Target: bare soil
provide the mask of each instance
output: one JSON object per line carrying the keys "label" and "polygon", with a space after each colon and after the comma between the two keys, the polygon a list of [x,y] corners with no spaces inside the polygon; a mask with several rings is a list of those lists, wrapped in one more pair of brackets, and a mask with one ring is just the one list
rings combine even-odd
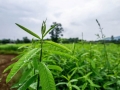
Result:
{"label": "bare soil", "polygon": [[10,86],[14,83],[16,82],[13,80],[8,83],[6,83],[6,76],[8,75],[9,71],[5,73],[2,73],[5,68],[14,62],[16,61],[12,61],[10,60],[16,56],[17,55],[1,55],[0,53],[0,90],[14,90],[9,88],[11,87]]}

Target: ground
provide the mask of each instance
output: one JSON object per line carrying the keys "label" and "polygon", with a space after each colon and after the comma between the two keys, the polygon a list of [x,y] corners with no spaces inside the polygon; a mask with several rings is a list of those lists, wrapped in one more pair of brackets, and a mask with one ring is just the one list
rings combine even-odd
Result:
{"label": "ground", "polygon": [[[9,72],[9,71],[3,74],[4,73],[2,73],[5,68],[12,63],[16,61],[12,61],[11,63],[11,59],[15,57],[17,55],[4,55],[0,54],[0,90],[11,90],[10,87],[15,81],[16,80],[13,80],[7,84],[6,83],[5,79],[6,81],[6,77]],[[13,89],[12,88],[12,90],[13,90]]]}

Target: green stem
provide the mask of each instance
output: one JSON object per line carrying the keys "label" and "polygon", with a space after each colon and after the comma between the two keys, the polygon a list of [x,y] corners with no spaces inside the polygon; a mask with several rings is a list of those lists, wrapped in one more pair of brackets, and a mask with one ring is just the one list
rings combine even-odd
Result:
{"label": "green stem", "polygon": [[40,44],[41,42],[41,46],[40,57],[40,63],[42,60],[42,54],[43,42],[43,37],[42,37],[41,41]]}
{"label": "green stem", "polygon": [[[40,63],[42,60],[42,53],[43,41],[43,35],[40,43],[41,43],[41,47],[40,45],[41,48],[40,55]],[[39,73],[38,76],[38,81],[37,86],[37,90],[39,90],[40,78]]]}
{"label": "green stem", "polygon": [[38,73],[38,81],[37,86],[37,90],[39,90],[39,87],[40,77]]}

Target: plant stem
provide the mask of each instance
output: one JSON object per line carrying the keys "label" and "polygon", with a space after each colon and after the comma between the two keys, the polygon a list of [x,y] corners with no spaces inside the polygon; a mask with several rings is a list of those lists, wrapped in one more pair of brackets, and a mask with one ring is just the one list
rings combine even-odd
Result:
{"label": "plant stem", "polygon": [[42,60],[42,50],[43,44],[43,40],[41,40],[41,46],[40,57],[40,63]]}
{"label": "plant stem", "polygon": [[107,51],[105,43],[103,31],[102,32],[103,28],[101,28],[101,26],[97,19],[96,18],[96,22],[97,22],[101,33],[104,46],[105,57],[106,59],[106,63],[108,71],[109,74],[110,63],[109,63]]}
{"label": "plant stem", "polygon": [[[42,53],[43,41],[43,36],[42,34],[42,39],[40,41],[40,45],[41,49],[40,54],[40,63],[42,60]],[[38,81],[37,86],[37,90],[39,90],[40,77],[38,73]]]}
{"label": "plant stem", "polygon": [[37,86],[37,90],[39,90],[39,87],[40,77],[38,73],[38,81]]}

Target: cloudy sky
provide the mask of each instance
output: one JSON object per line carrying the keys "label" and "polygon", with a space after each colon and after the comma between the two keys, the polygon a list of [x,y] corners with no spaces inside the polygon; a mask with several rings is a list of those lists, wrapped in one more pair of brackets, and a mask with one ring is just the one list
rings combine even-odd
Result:
{"label": "cloudy sky", "polygon": [[[42,21],[47,19],[47,27],[48,29],[53,22],[61,23],[63,28],[64,28],[63,37],[65,38],[74,37],[79,37],[80,40],[82,37],[82,31],[83,33],[83,38],[89,40],[93,40],[97,39],[97,36],[94,34],[100,34],[100,31],[98,26],[95,20],[98,19],[103,29],[103,31],[106,37],[110,37],[112,35],[116,36],[120,36],[120,0],[0,0],[0,39],[7,38],[14,39],[18,39],[16,38],[22,39],[22,37],[26,36],[29,38],[33,38],[33,37],[15,25],[15,23],[17,23],[26,27],[39,35],[41,34],[40,31]],[[46,38],[49,38],[49,35],[47,35]]]}

